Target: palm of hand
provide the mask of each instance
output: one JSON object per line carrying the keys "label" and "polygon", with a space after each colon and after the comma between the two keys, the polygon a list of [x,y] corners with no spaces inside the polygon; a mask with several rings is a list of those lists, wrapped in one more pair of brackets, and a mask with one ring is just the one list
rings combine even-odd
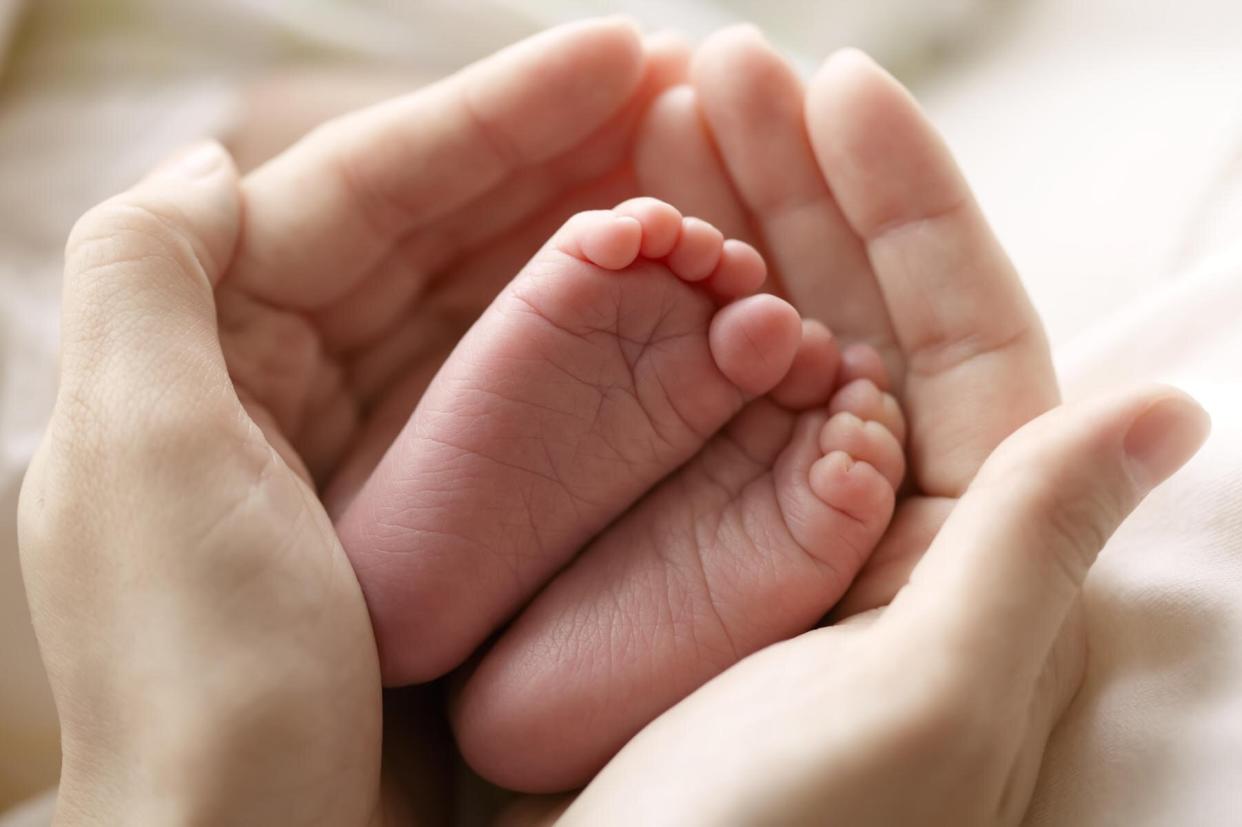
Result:
{"label": "palm of hand", "polygon": [[[893,665],[917,662],[900,656],[914,644],[887,633],[882,618],[983,462],[1003,438],[1059,401],[1043,332],[1005,256],[991,235],[944,146],[900,87],[853,54],[832,60],[805,94],[800,82],[755,33],[741,28],[716,36],[700,49],[693,67],[694,93],[673,91],[656,102],[651,130],[699,135],[678,144],[690,155],[663,158],[667,170],[689,170],[688,175],[654,175],[654,194],[700,215],[766,251],[778,289],[806,315],[826,322],[844,341],[867,341],[884,355],[909,422],[909,480],[888,533],[832,617],[843,622],[769,649],[706,690],[682,715],[703,715],[705,721],[654,724],[679,733],[711,731],[713,716],[740,716],[740,741],[771,748],[770,765],[792,766],[788,726],[769,722],[763,710],[798,709],[798,670],[840,664],[841,684],[832,698],[864,702],[870,692],[907,681]],[[1021,721],[1005,744],[987,744],[989,788],[1000,792],[1000,801],[979,800],[981,819],[1018,819],[1043,751],[1042,737],[1081,680],[1083,644],[1081,618],[1073,613],[1037,680],[994,708]],[[902,772],[929,765],[937,749],[948,766],[972,766],[968,739],[960,762],[944,756],[944,743],[963,743],[960,732],[992,733],[995,729],[963,727],[959,693],[927,691],[921,685],[902,719],[900,711],[875,738],[916,733],[887,771],[903,789]],[[794,741],[816,743],[822,767],[863,766],[849,751],[858,741],[834,738],[835,719],[818,736]],[[766,787],[737,797],[754,802],[766,819],[792,801],[808,807],[804,814],[825,812],[825,801]],[[815,782],[800,790],[817,788],[846,802],[846,787]],[[669,767],[677,765],[676,746],[656,734],[649,738],[673,752]],[[838,741],[844,751],[835,762],[829,753]],[[685,795],[702,806],[713,798],[704,796]],[[702,759],[701,743],[686,747]],[[917,708],[943,702],[939,711]]]}
{"label": "palm of hand", "polygon": [[[492,297],[563,220],[580,209],[612,204],[638,192],[632,159],[635,126],[652,95],[679,73],[685,53],[654,44],[642,55],[625,25],[603,24],[551,35],[561,43],[524,45],[434,87],[327,126],[243,181],[244,223],[238,247],[216,290],[220,342],[237,395],[260,434],[248,431],[242,441],[270,456],[264,441],[285,461],[267,463],[254,476],[263,514],[255,514],[253,534],[279,532],[258,545],[298,549],[262,579],[297,605],[334,606],[318,615],[332,631],[316,635],[298,681],[308,696],[344,701],[336,715],[303,713],[322,724],[321,738],[352,770],[336,774],[330,788],[341,801],[371,801],[374,813],[428,813],[443,790],[418,790],[420,778],[399,777],[379,799],[380,689],[373,637],[358,586],[328,517],[353,495],[396,435],[441,362]],[[415,766],[424,783],[451,763],[430,732],[429,717],[438,713],[415,693],[403,692],[385,702],[384,726],[397,733],[384,765]],[[295,196],[309,177],[324,184],[304,205]],[[392,168],[414,168],[404,186],[392,180]],[[447,180],[438,176],[442,167],[461,171]],[[310,492],[319,486],[323,504]]]}
{"label": "palm of hand", "polygon": [[[704,47],[696,64],[694,93],[677,88],[657,98],[634,143],[639,114],[677,72],[679,58],[652,59],[632,102],[595,129],[548,129],[537,141],[522,137],[515,105],[480,102],[469,81],[446,84],[399,109],[351,124],[370,136],[393,131],[392,119],[417,120],[420,105],[468,111],[460,124],[485,162],[462,182],[379,181],[394,158],[371,161],[348,151],[330,159],[338,187],[328,195],[353,209],[344,226],[328,227],[312,208],[284,223],[326,233],[297,250],[257,222],[277,191],[298,187],[298,164],[323,155],[314,138],[249,179],[248,194],[254,204],[234,275],[219,290],[222,337],[239,394],[275,447],[306,476],[326,485],[327,505],[336,511],[359,486],[402,425],[442,359],[499,288],[564,218],[577,209],[611,204],[640,191],[666,200],[764,248],[777,276],[775,286],[809,316],[824,319],[844,340],[867,340],[886,355],[909,415],[912,493],[900,503],[892,530],[840,614],[887,604],[988,452],[1010,431],[1056,401],[1042,335],[1004,257],[991,239],[952,163],[903,93],[871,68],[841,62],[813,87],[804,122],[802,88],[781,61],[748,31],[722,35]],[[433,146],[401,147],[400,152],[424,151],[423,166],[461,160]],[[546,95],[522,105],[547,111],[564,102]],[[556,153],[535,150],[559,131]],[[874,135],[896,136],[890,145],[872,148]],[[844,637],[845,628],[814,633]]]}
{"label": "palm of hand", "polygon": [[[326,193],[336,222],[329,226],[323,216],[285,216],[278,227],[261,226],[253,211],[233,273],[217,291],[222,341],[232,376],[252,413],[292,465],[320,486],[330,511],[337,513],[361,485],[406,421],[440,364],[498,291],[567,217],[578,210],[609,206],[639,192],[632,160],[635,128],[650,97],[679,74],[685,55],[679,46],[652,44],[645,55],[633,53],[614,26],[601,46],[601,32],[540,50],[527,44],[429,89],[326,126],[246,180],[251,202],[283,204],[311,164],[337,184]],[[322,222],[325,235],[289,258],[283,233],[305,233],[312,221]],[[424,139],[404,134],[432,119],[445,121],[441,134]],[[529,78],[519,100],[499,99],[499,91],[511,91],[514,76]],[[396,164],[416,167],[405,186],[390,179]],[[449,180],[426,170],[442,165],[466,170]],[[578,74],[604,79],[587,89]]]}

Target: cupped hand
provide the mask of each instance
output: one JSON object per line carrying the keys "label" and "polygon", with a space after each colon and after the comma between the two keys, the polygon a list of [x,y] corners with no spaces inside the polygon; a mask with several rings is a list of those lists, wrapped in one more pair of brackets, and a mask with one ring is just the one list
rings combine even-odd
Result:
{"label": "cupped hand", "polygon": [[[909,474],[888,532],[832,615],[835,619],[888,602],[984,461],[1005,436],[1059,401],[1045,336],[1015,272],[992,234],[944,143],[903,88],[865,57],[849,51],[831,58],[806,89],[786,62],[749,26],[718,33],[701,47],[691,62],[691,82],[658,94],[639,128],[634,160],[642,189],[761,248],[772,267],[772,289],[790,299],[805,316],[825,322],[844,346],[844,397],[853,396],[859,410],[894,410],[896,395],[907,417]],[[594,579],[592,594],[576,597],[561,626],[544,622],[545,640],[526,641],[527,656],[509,658],[507,675],[490,658],[470,677],[454,724],[469,759],[493,777],[523,789],[550,790],[584,781],[638,725],[608,707],[595,710],[575,732],[575,750],[536,738],[538,713],[571,707],[570,680],[550,679],[572,633],[603,636],[585,618],[607,617],[617,594],[629,594],[624,566]],[[752,627],[788,608],[776,600],[749,598],[744,591],[725,598],[745,606]],[[580,696],[606,696],[610,666],[575,673]],[[646,618],[635,610],[608,629],[612,640],[631,640]],[[663,570],[643,575],[655,584],[680,583],[685,575],[670,559]],[[545,607],[536,602],[501,638],[492,652],[503,652],[531,614]],[[808,615],[820,616],[834,609],[838,593],[826,593]],[[642,690],[668,704],[656,679]],[[667,606],[668,596],[657,594],[639,605]],[[651,715],[645,697],[626,705]],[[730,662],[754,650],[753,646],[722,660]],[[512,687],[537,688],[524,696]],[[1065,646],[1077,645],[1071,628]],[[887,370],[874,364],[878,350]],[[581,688],[594,680],[597,692]]]}
{"label": "cupped hand", "polygon": [[[693,85],[668,91],[655,100],[647,132],[699,134],[698,140],[676,143],[697,162],[665,152],[639,158],[640,175],[661,196],[760,246],[771,264],[775,289],[788,297],[805,316],[825,322],[843,343],[868,342],[884,356],[909,421],[910,479],[917,493],[935,497],[959,497],[991,450],[1018,427],[1058,403],[1056,384],[1042,327],[1009,260],[994,237],[945,144],[905,89],[864,55],[850,50],[832,56],[807,86],[752,27],[741,26],[716,34],[697,51],[691,69]],[[661,174],[676,166],[688,171],[678,176]]]}
{"label": "cupped hand", "polygon": [[77,225],[67,248],[62,382],[54,417],[25,484],[21,509],[23,564],[34,619],[63,725],[62,818],[145,822],[364,823],[381,819],[380,756],[382,717],[377,649],[357,582],[314,485],[328,485],[331,501],[345,502],[402,424],[444,352],[546,232],[580,203],[614,199],[634,187],[626,152],[644,100],[681,71],[680,49],[643,46],[631,25],[608,21],[564,27],[521,44],[430,88],[327,125],[241,182],[225,153],[213,144],[171,163],[130,191],[89,212]]}
{"label": "cupped hand", "polygon": [[166,164],[135,188],[91,210],[76,225],[66,248],[60,389],[50,425],[23,484],[19,517],[22,564],[32,617],[60,716],[63,752],[57,823],[372,824],[380,819],[380,678],[375,644],[361,591],[326,513],[307,482],[287,465],[238,399],[221,350],[213,294],[232,257],[242,219],[238,173],[220,146],[207,144]]}
{"label": "cupped hand", "polygon": [[1084,652],[1067,650],[1061,642],[1084,578],[1106,540],[1148,492],[1194,455],[1208,434],[1208,416],[1188,398],[1168,388],[1149,387],[1056,409],[1025,426],[1000,446],[980,471],[891,605],[769,648],[729,669],[644,730],[602,771],[565,814],[561,824],[706,824],[995,825],[1021,822],[1039,771],[1045,743],[1063,708],[1065,675],[1075,673]]}
{"label": "cupped hand", "polygon": [[563,220],[581,208],[609,205],[637,193],[630,155],[638,119],[652,96],[684,75],[685,49],[659,37],[644,44],[628,22],[605,20],[560,27],[528,39],[427,88],[330,121],[244,179],[244,222],[233,265],[217,290],[223,345],[234,380],[266,432],[279,435],[287,459],[319,484],[334,515],[352,498],[391,443],[444,358],[499,290]]}
{"label": "cupped hand", "polygon": [[[945,823],[1017,823],[1035,782],[1047,736],[1081,679],[1084,651],[1076,600],[1081,580],[1105,540],[1148,490],[1191,456],[1206,434],[1206,418],[1194,405],[1164,389],[1147,389],[1044,415],[1007,440],[1008,435],[1058,402],[1043,332],[1017,279],[945,148],[903,89],[865,58],[849,51],[830,59],[805,92],[794,74],[752,30],[741,27],[711,39],[693,61],[693,88],[672,90],[656,100],[648,130],[700,133],[693,156],[640,158],[640,171],[680,187],[655,193],[701,213],[764,249],[777,270],[778,286],[805,314],[825,320],[844,341],[867,341],[883,352],[910,423],[910,479],[889,534],[834,615],[838,623],[765,650],[729,670],[638,735],[570,808],[566,823]],[[677,179],[658,174],[664,164],[692,172]]]}
{"label": "cupped hand", "polygon": [[[910,492],[925,498],[960,497],[985,458],[1006,435],[1058,402],[1056,382],[1043,330],[1014,269],[990,229],[945,144],[905,89],[864,55],[848,50],[829,58],[807,87],[753,27],[741,26],[718,33],[697,51],[691,70],[693,86],[672,90],[657,98],[647,130],[698,132],[697,164],[667,154],[639,160],[644,180],[677,182],[677,188],[656,193],[689,210],[698,210],[766,251],[777,288],[806,316],[824,321],[844,343],[867,342],[883,355],[909,422]],[[694,173],[672,178],[659,172],[679,163]],[[707,182],[722,182],[709,197]]]}
{"label": "cupped hand", "polygon": [[[867,342],[883,353],[910,422],[910,486],[888,535],[838,612],[874,606],[874,591],[898,585],[988,454],[1005,435],[1058,400],[1041,325],[948,153],[906,92],[863,57],[848,52],[830,61],[807,92],[786,64],[749,29],[729,30],[706,43],[693,62],[693,86],[665,89],[682,78],[684,55],[676,46],[652,49],[644,63],[620,24],[592,24],[536,39],[426,91],[331,123],[246,180],[247,222],[235,269],[219,291],[223,337],[230,367],[251,412],[278,444],[288,437],[287,458],[325,485],[330,511],[339,512],[390,445],[443,357],[504,281],[567,213],[642,192],[659,196],[761,246],[774,266],[774,286],[809,316],[826,322],[844,343]],[[857,379],[856,393],[880,393],[863,350],[845,351],[846,377]],[[554,755],[538,767],[550,779],[585,778],[591,767],[557,765]],[[530,769],[522,755],[486,756],[492,770],[513,760]],[[609,78],[585,91],[584,66]]]}

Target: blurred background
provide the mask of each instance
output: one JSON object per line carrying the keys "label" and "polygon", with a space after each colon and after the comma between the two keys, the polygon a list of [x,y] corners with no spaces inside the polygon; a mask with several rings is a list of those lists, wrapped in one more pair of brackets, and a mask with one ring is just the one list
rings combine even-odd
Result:
{"label": "blurred background", "polygon": [[[204,133],[227,137],[244,165],[268,157],[324,117],[418,86],[552,23],[595,14],[627,12],[651,30],[673,28],[693,39],[734,21],[754,21],[806,71],[841,45],[864,47],[912,87],[949,139],[1034,296],[1058,349],[1071,346],[1078,332],[1121,302],[1224,250],[1242,226],[1242,4],[1234,0],[712,0],[476,0],[214,0],[0,0],[0,811],[55,784],[58,761],[55,719],[26,615],[16,557],[14,510],[22,473],[35,446],[53,398],[61,246],[74,219],[92,204],[132,183],[161,156]],[[28,823],[46,823],[46,816],[30,810]]]}

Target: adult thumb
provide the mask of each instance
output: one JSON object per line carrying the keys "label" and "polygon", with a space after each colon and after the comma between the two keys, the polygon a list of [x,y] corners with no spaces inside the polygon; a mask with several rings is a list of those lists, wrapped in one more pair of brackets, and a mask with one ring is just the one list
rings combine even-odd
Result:
{"label": "adult thumb", "polygon": [[972,674],[985,685],[1019,685],[1038,676],[1077,596],[1087,572],[1112,534],[1150,490],[1182,466],[1203,444],[1211,427],[1207,413],[1183,393],[1163,386],[1152,386],[1056,408],[1016,432],[992,453],[882,620],[932,635],[940,652],[969,661]]}
{"label": "adult thumb", "polygon": [[121,404],[127,417],[147,409],[172,390],[185,389],[196,395],[225,386],[227,374],[219,344],[213,290],[231,259],[238,235],[240,207],[238,174],[228,154],[215,142],[203,142],[171,158],[133,188],[90,209],[75,225],[66,246],[62,326],[61,401],[68,399],[106,418]]}

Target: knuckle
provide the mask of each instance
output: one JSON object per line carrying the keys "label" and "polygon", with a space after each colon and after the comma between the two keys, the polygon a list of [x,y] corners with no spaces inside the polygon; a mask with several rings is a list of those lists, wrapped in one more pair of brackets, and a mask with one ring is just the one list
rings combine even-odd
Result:
{"label": "knuckle", "polygon": [[331,171],[334,183],[355,207],[360,226],[378,240],[388,239],[400,233],[408,216],[426,206],[417,203],[406,188],[399,187],[394,179],[376,168],[376,159],[390,156],[372,145],[359,145],[355,139],[356,115],[346,115],[331,120],[313,129],[301,143],[315,152],[321,152],[328,160],[327,169]]}
{"label": "knuckle", "polygon": [[90,209],[73,227],[65,247],[65,302],[69,323],[65,334],[88,337],[116,327],[130,317],[136,290],[159,286],[160,291],[210,291],[211,287],[190,232],[186,228],[184,219],[173,207],[153,202],[146,203],[124,194]]}
{"label": "knuckle", "polygon": [[[213,356],[210,335],[216,319],[212,288],[185,216],[155,195],[126,193],[90,209],[72,229],[65,250],[65,284],[62,319],[61,403],[74,415],[96,408],[112,413],[130,394],[147,398],[160,395],[170,384],[200,386]],[[121,413],[133,413],[133,405]]]}
{"label": "knuckle", "polygon": [[1111,534],[1111,525],[1116,524],[1110,517],[1115,508],[1099,492],[1089,489],[1081,492],[1046,492],[1044,507],[1035,513],[1043,515],[1042,531],[1044,535],[1044,543],[1052,562],[1060,567],[1073,585],[1081,583],[1096,556]]}
{"label": "knuckle", "polygon": [[192,242],[182,226],[182,217],[170,206],[143,202],[127,196],[119,196],[91,208],[75,224],[66,243],[66,259],[70,272],[76,275],[88,275],[103,269],[159,259],[191,272],[198,268]]}
{"label": "knuckle", "polygon": [[325,362],[323,340],[311,322],[302,315],[274,308],[224,287],[217,291],[216,300],[223,355],[234,382],[260,400],[268,399],[274,389],[302,386],[310,382],[319,368],[330,369],[334,362]]}

